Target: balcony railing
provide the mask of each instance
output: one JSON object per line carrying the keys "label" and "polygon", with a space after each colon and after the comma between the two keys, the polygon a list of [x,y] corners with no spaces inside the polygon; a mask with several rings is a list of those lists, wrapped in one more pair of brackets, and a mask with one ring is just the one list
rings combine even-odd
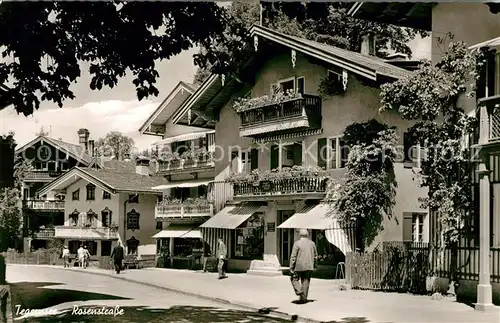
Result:
{"label": "balcony railing", "polygon": [[47,171],[35,170],[31,170],[26,173],[25,180],[30,181],[41,181],[45,182],[46,181],[50,181],[54,180],[54,178],[59,176],[64,172],[60,171]]}
{"label": "balcony railing", "polygon": [[161,203],[156,206],[155,213],[155,217],[157,220],[166,219],[176,218],[193,217],[205,217],[213,215],[213,204],[209,203],[201,205],[177,203],[167,204],[161,204]]}
{"label": "balcony railing", "polygon": [[29,209],[38,210],[44,210],[48,211],[57,210],[64,210],[65,203],[64,201],[56,200],[25,200],[24,203],[24,207]]}
{"label": "balcony railing", "polygon": [[46,228],[44,229],[39,229],[38,232],[35,233],[35,237],[39,239],[48,238],[53,238],[55,235],[55,229],[53,228]]}
{"label": "balcony railing", "polygon": [[321,127],[321,115],[322,99],[316,96],[304,94],[302,97],[292,99],[282,102],[242,111],[239,113],[241,119],[240,136],[252,136],[265,133],[282,131],[292,129],[315,129]]}
{"label": "balcony railing", "polygon": [[116,228],[102,227],[98,227],[95,225],[86,226],[79,225],[75,226],[55,226],[55,237],[60,238],[64,238],[87,239],[85,238],[94,239],[118,239],[118,233]]}
{"label": "balcony railing", "polygon": [[216,165],[215,164],[212,157],[206,156],[207,157],[193,158],[195,159],[190,158],[173,160],[169,161],[160,161],[158,165],[158,173],[172,173],[186,171],[192,172],[195,171],[201,171],[212,168]]}
{"label": "balcony railing", "polygon": [[301,177],[267,180],[256,182],[239,182],[233,183],[234,199],[241,199],[247,197],[252,197],[257,198],[262,197],[266,199],[269,197],[276,198],[280,196],[284,198],[290,197],[292,195],[304,195],[304,199],[309,195],[314,198],[317,197],[322,197],[326,194],[326,190],[328,178],[321,176],[307,176]]}

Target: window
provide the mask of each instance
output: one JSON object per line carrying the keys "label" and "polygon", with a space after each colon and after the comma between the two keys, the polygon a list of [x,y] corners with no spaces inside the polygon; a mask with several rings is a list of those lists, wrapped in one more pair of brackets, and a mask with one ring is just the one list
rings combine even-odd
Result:
{"label": "window", "polygon": [[249,173],[251,170],[251,150],[249,150],[248,149],[240,152],[240,159],[239,172],[242,173]]}
{"label": "window", "polygon": [[342,70],[340,69],[334,68],[333,70],[329,70],[327,71],[327,75],[328,79],[333,80],[335,80],[339,82],[340,83],[342,83],[343,78],[342,74]]}
{"label": "window", "polygon": [[112,222],[112,211],[106,207],[105,209],[101,211],[101,218],[102,226],[105,227],[110,227]]}
{"label": "window", "polygon": [[34,165],[35,170],[42,171],[46,171],[48,170],[48,166],[47,162],[37,161],[36,161]]}
{"label": "window", "polygon": [[233,258],[237,259],[256,260],[263,258],[264,250],[264,213],[256,213],[236,229],[232,233],[231,237],[232,241],[231,245],[232,249],[231,253]]}
{"label": "window", "polygon": [[135,209],[131,209],[133,210],[128,213],[127,214],[127,229],[130,230],[139,230],[140,228],[139,222],[140,214],[135,211]]}
{"label": "window", "polygon": [[111,199],[111,194],[109,192],[105,191],[103,191],[102,199],[104,200],[105,199]]}
{"label": "window", "polygon": [[86,197],[87,201],[90,201],[95,200],[95,185],[91,184],[88,184],[86,187],[86,191],[87,195]]}
{"label": "window", "polygon": [[52,172],[56,171],[56,162],[54,161],[50,161],[48,162],[47,163],[47,170]]}
{"label": "window", "polygon": [[289,78],[280,80],[275,83],[271,84],[271,86],[270,90],[271,94],[274,93],[279,90],[286,93],[286,92],[290,90],[295,91],[296,89],[296,79],[295,77],[291,77]]}
{"label": "window", "polygon": [[137,254],[139,244],[139,240],[138,240],[134,237],[133,237],[128,240],[127,241],[127,252],[130,256],[131,255]]}
{"label": "window", "polygon": [[348,159],[349,149],[345,144],[341,137],[335,137],[333,138],[322,138],[318,139],[317,148],[317,164],[319,168],[328,169],[339,169],[345,167]]}
{"label": "window", "polygon": [[65,171],[69,169],[69,165],[67,161],[63,161],[59,163],[59,168],[61,171]]}
{"label": "window", "polygon": [[428,240],[426,236],[425,227],[426,213],[407,212],[409,213],[404,213],[403,232],[403,241],[420,242],[425,242]]}
{"label": "window", "polygon": [[75,209],[69,216],[69,221],[71,226],[77,226],[79,221],[79,212]]}
{"label": "window", "polygon": [[486,97],[490,97],[495,95],[500,94],[499,73],[500,75],[500,58],[499,54],[494,51],[489,50],[485,55],[486,63],[483,70],[481,71],[480,76],[478,82],[476,95],[478,99]]}
{"label": "window", "polygon": [[72,196],[72,200],[74,201],[78,201],[80,199],[79,196],[80,189],[76,189],[78,190],[73,191]]}
{"label": "window", "polygon": [[137,203],[135,204],[139,203],[139,195],[137,194],[131,194],[130,196],[129,194],[128,201],[130,203]]}
{"label": "window", "polygon": [[424,155],[424,150],[423,145],[418,143],[414,144],[415,140],[416,139],[412,138],[408,132],[405,132],[403,138],[404,160],[403,158],[404,168],[420,168],[421,164],[421,160],[423,159]]}
{"label": "window", "polygon": [[157,221],[156,224],[156,230],[162,230],[163,228],[162,222],[161,221]]}
{"label": "window", "polygon": [[300,77],[298,78],[297,79],[297,92],[301,94],[304,94],[305,92],[305,77]]}
{"label": "window", "polygon": [[112,249],[111,246],[111,241],[109,240],[102,240],[101,243],[101,256],[110,256],[111,254]]}
{"label": "window", "polygon": [[91,227],[95,226],[95,218],[98,216],[91,210],[93,209],[89,209],[89,211],[87,211],[86,225],[87,227]]}

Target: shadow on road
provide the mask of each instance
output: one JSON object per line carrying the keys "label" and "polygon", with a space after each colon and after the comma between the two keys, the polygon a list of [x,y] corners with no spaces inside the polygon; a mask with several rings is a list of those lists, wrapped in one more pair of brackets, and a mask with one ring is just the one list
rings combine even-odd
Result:
{"label": "shadow on road", "polygon": [[18,305],[22,308],[27,309],[42,309],[54,306],[63,303],[77,301],[100,300],[126,300],[127,298],[120,297],[112,295],[103,294],[72,290],[58,289],[54,289],[40,288],[42,287],[59,285],[63,285],[65,284],[34,282],[10,283],[11,293],[11,302],[13,306]]}
{"label": "shadow on road", "polygon": [[[209,307],[179,306],[175,306],[168,309],[155,309],[140,307],[130,307],[122,308],[124,311],[123,315],[113,316],[81,315],[83,316],[74,315],[70,312],[56,316],[40,318],[29,318],[21,321],[27,323],[71,323],[75,322],[82,323],[105,323],[109,322],[120,323],[134,323],[139,322],[162,323],[176,323],[180,322],[187,323],[213,323],[228,322],[255,323],[259,322],[272,323],[278,323],[291,322],[288,320],[274,318],[254,312],[250,312],[234,310],[226,310]],[[85,307],[89,309],[97,307]]]}

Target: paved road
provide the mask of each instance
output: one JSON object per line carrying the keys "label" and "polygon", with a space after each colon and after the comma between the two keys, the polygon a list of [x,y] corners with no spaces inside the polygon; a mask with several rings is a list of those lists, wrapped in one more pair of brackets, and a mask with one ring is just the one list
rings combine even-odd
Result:
{"label": "paved road", "polygon": [[[75,305],[81,306],[106,306],[110,308],[118,305],[125,310],[124,318],[98,317],[87,317],[88,321],[119,322],[147,321],[170,322],[251,322],[285,322],[280,320],[254,313],[243,311],[225,304],[206,300],[166,291],[156,288],[103,276],[83,273],[72,269],[64,270],[53,268],[17,265],[7,267],[7,281],[14,286],[12,293],[14,317],[20,316],[22,309],[30,310],[44,308],[60,310],[71,308]],[[165,311],[138,311],[136,307],[147,307],[157,309],[168,309]],[[83,317],[78,317],[79,322],[86,319]],[[54,323],[54,317],[49,321]],[[29,322],[40,322],[37,320]]]}

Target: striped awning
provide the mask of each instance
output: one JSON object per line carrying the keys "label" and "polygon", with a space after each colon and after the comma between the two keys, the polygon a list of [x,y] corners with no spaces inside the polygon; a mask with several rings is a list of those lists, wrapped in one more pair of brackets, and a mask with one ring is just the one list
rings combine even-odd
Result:
{"label": "striped awning", "polygon": [[198,227],[190,226],[170,225],[165,229],[159,232],[152,237],[156,239],[165,238],[196,238],[201,239],[202,237],[200,229]]}
{"label": "striped awning", "polygon": [[260,204],[256,204],[250,203],[248,204],[243,204],[228,206],[226,207],[207,221],[200,226],[200,228],[209,228],[228,229],[232,230],[237,228],[254,214],[258,212],[264,212],[268,208]]}
{"label": "striped awning", "polygon": [[198,180],[182,181],[170,182],[170,183],[153,187],[151,188],[154,190],[162,190],[174,188],[187,188],[196,187],[200,186],[207,185],[213,182],[213,180],[201,179],[196,179]]}
{"label": "striped awning", "polygon": [[262,138],[258,138],[253,140],[254,143],[275,142],[279,141],[280,140],[284,140],[300,138],[321,134],[323,131],[323,129],[315,129],[311,130],[308,130],[290,133],[268,136]]}
{"label": "striped awning", "polygon": [[[332,223],[329,228],[325,230],[325,234],[328,241],[332,244],[336,246],[345,256],[348,252],[352,252],[351,245],[349,241],[349,237],[344,229],[340,225],[337,219],[333,218]],[[350,237],[353,238],[355,237]]]}
{"label": "striped awning", "polygon": [[277,228],[284,229],[303,229],[324,230],[329,228],[332,223],[333,217],[332,211],[332,207],[324,202],[319,204],[307,205],[284,222]]}
{"label": "striped awning", "polygon": [[212,130],[211,131],[207,131],[197,132],[170,137],[168,137],[164,139],[154,143],[156,145],[160,145],[169,144],[173,142],[175,142],[193,140],[206,137],[207,135],[211,133],[216,133],[214,132],[216,131]]}

